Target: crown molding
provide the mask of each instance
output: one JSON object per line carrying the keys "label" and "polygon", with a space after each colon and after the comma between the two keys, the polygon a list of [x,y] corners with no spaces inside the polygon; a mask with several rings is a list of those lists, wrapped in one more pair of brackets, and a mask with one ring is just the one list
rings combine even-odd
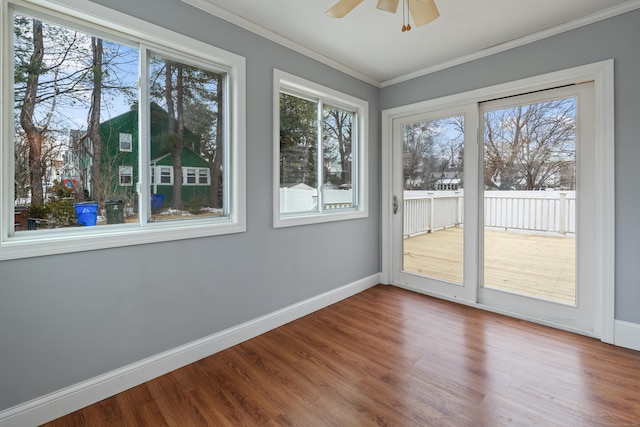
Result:
{"label": "crown molding", "polygon": [[600,21],[635,10],[640,8],[640,0],[632,0],[628,2],[584,17],[519,38],[449,61],[444,62],[428,67],[391,79],[380,82],[380,87],[386,87],[419,77],[469,62],[540,40]]}
{"label": "crown molding", "polygon": [[248,20],[206,0],[180,0],[184,3],[204,11],[208,13],[258,35],[324,64],[353,77],[377,87],[380,87],[380,82],[364,73],[360,72],[342,64],[276,33],[266,29],[252,21]]}
{"label": "crown molding", "polygon": [[306,56],[316,60],[353,77],[380,88],[389,86],[449,68],[479,59],[565,32],[622,14],[640,8],[640,0],[631,0],[627,2],[567,23],[546,29],[542,31],[503,43],[453,60],[447,61],[384,81],[379,81],[367,75],[366,72],[355,70],[280,35],[264,28],[254,22],[250,21],[214,4],[207,0],[180,0],[184,3],[190,5],[281,45]]}

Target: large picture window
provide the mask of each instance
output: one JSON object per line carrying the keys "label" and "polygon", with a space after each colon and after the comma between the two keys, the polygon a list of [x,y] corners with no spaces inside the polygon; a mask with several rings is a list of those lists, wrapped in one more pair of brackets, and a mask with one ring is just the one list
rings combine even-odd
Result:
{"label": "large picture window", "polygon": [[274,185],[276,205],[274,226],[296,225],[362,217],[367,215],[366,202],[364,196],[366,169],[365,155],[368,106],[366,102],[305,80],[276,70],[275,81],[277,105],[275,109],[277,116],[275,120],[276,126],[274,167],[277,172]]}
{"label": "large picture window", "polygon": [[[234,55],[142,22],[136,29],[136,38],[109,29],[109,21],[58,20],[64,5],[51,5],[57,10],[29,9],[9,3],[4,25],[13,28],[11,40],[3,40],[2,88],[12,87],[14,95],[3,97],[2,114],[2,152],[14,154],[3,156],[1,204],[5,210],[0,247],[0,259],[23,256],[11,246],[27,247],[30,242],[37,244],[45,236],[48,242],[55,242],[57,236],[69,243],[69,235],[84,239],[98,234],[96,228],[119,227],[119,236],[128,231],[133,233],[153,223],[165,224],[162,232],[144,234],[147,242],[242,231],[244,227],[244,180],[239,178],[244,172],[244,132],[239,130],[244,114],[244,59]],[[77,216],[77,206],[87,203],[96,205],[94,226],[88,227]],[[115,199],[124,204],[124,221],[118,224],[109,221],[108,201]],[[10,210],[27,212],[35,227],[16,227]],[[131,239],[120,240],[102,235],[94,239],[96,247],[130,244]],[[139,37],[146,29],[154,43],[152,50]],[[105,14],[117,20],[117,12],[105,10]],[[230,93],[239,97],[231,102]],[[165,47],[158,40],[167,40]]]}

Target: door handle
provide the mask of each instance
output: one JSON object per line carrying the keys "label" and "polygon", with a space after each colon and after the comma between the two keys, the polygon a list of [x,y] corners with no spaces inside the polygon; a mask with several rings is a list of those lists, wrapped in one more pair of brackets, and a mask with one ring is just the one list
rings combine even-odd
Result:
{"label": "door handle", "polygon": [[393,212],[394,215],[397,214],[398,210],[398,201],[397,196],[394,195],[392,204]]}

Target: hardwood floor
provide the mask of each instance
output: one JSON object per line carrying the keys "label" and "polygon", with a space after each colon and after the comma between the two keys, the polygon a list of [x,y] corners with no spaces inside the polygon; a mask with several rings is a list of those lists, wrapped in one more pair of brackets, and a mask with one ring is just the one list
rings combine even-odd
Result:
{"label": "hardwood floor", "polygon": [[378,286],[253,339],[47,424],[51,427],[70,426],[388,426],[640,426],[640,352],[611,346],[592,339],[417,294],[390,286]]}

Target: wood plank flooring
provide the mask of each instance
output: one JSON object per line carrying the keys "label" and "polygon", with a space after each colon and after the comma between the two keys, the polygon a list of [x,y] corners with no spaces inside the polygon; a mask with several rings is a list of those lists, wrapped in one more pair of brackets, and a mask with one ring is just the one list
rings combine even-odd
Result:
{"label": "wood plank flooring", "polygon": [[[485,249],[484,282],[486,287],[536,297],[567,304],[575,304],[575,285],[576,281],[575,260],[575,238],[568,237],[485,230]],[[463,228],[453,227],[448,229],[411,237],[403,241],[404,270],[456,283],[463,283]]]}
{"label": "wood plank flooring", "polygon": [[492,426],[640,426],[640,352],[611,346],[592,339],[436,299],[394,287],[380,285],[253,339],[47,424],[51,427],[78,426]]}

